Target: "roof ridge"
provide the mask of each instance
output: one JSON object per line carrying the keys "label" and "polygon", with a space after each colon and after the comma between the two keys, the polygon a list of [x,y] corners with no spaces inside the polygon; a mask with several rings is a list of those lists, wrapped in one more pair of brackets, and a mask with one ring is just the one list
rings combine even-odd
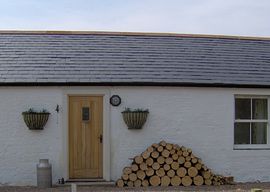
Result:
{"label": "roof ridge", "polygon": [[169,32],[129,32],[109,31],[60,31],[48,30],[50,31],[44,30],[0,30],[0,35],[3,34],[15,34],[44,35],[48,34],[49,35],[109,35],[130,36],[156,36],[173,37],[177,37],[198,38],[203,38],[224,39],[229,39],[248,40],[270,40],[270,37],[265,37],[245,36],[224,35],[203,34],[185,34]]}

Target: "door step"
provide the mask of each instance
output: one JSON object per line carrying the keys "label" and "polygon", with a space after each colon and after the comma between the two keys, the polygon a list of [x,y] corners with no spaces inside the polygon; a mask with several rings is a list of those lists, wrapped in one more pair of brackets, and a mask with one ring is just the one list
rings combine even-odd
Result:
{"label": "door step", "polygon": [[60,185],[64,186],[62,185],[66,186],[70,186],[73,183],[77,185],[78,186],[102,186],[100,185],[107,186],[111,186],[115,185],[115,182],[110,181],[106,181],[103,179],[70,179],[66,181],[65,184],[59,184],[60,187]]}
{"label": "door step", "polygon": [[104,179],[100,178],[95,178],[93,179],[69,179],[65,181],[68,182],[75,182],[73,183],[78,182],[97,182],[106,181]]}

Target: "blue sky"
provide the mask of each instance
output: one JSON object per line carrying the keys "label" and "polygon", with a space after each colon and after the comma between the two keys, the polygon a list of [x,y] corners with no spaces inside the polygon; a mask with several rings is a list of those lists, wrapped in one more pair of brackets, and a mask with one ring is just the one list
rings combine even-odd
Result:
{"label": "blue sky", "polygon": [[0,30],[77,30],[100,31],[114,31],[169,32],[183,33],[206,34],[242,35],[249,36],[270,36],[270,0],[72,0],[0,0]]}

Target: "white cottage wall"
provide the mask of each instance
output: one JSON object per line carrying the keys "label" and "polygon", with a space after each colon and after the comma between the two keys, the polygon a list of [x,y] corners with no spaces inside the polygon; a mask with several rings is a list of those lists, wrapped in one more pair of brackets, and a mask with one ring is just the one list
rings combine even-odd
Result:
{"label": "white cottage wall", "polygon": [[[9,88],[0,88],[0,96],[1,100],[0,105],[0,179],[0,185],[36,185],[36,165],[40,158],[49,158],[53,166],[53,179],[59,178],[61,175],[61,168],[62,170],[60,159],[62,145],[61,140],[63,139],[61,131],[61,114],[56,113],[55,109],[57,104],[61,105],[62,94],[60,90],[56,88],[30,87],[21,87],[19,88],[11,87]],[[51,114],[44,130],[40,131],[32,131],[28,129],[23,120],[21,113],[29,109],[31,107],[38,110],[47,109]]]}
{"label": "white cottage wall", "polygon": [[[195,154],[199,156],[216,173],[235,176],[236,181],[270,181],[269,173],[270,169],[270,150],[233,150],[233,141],[234,101],[234,94],[253,94],[270,95],[270,91],[266,89],[243,89],[221,88],[196,88],[174,87],[59,87],[1,87],[0,92],[0,132],[0,184],[17,185],[36,185],[36,164],[40,158],[49,158],[53,166],[53,179],[54,183],[61,177],[67,178],[68,169],[67,160],[68,155],[67,146],[67,127],[66,123],[67,111],[67,103],[65,99],[68,93],[77,94],[86,93],[102,89],[106,96],[106,109],[109,116],[106,120],[110,133],[110,165],[111,179],[115,180],[120,177],[123,168],[131,163],[129,158],[140,153],[148,146],[163,139],[169,142],[176,143],[192,148]],[[37,109],[45,108],[52,113],[44,131],[29,131],[24,122],[20,113],[30,107]],[[121,112],[125,107],[138,108],[148,108],[150,112],[148,119],[142,130],[128,130],[122,119]],[[122,104],[118,107],[109,106],[108,98],[115,93],[122,98]],[[59,114],[54,110],[59,103],[61,110]]]}
{"label": "white cottage wall", "polygon": [[[269,171],[270,173],[270,152],[268,149],[260,150],[233,150],[234,126],[234,94],[259,95],[270,95],[270,91],[266,89],[243,89],[221,88],[193,88],[161,87],[119,87],[112,89],[111,94],[117,94],[121,96],[123,102],[120,107],[112,107],[111,116],[111,144],[111,148],[112,154],[111,159],[112,171],[112,178],[117,179],[121,174],[122,168],[130,164],[129,158],[141,153],[148,146],[163,139],[169,142],[187,146],[193,150],[195,154],[202,158],[203,162],[215,172],[219,174],[230,175],[234,176],[236,181],[270,181]],[[138,108],[148,108],[150,111],[148,120],[142,130],[128,130],[125,125],[121,116],[121,112],[125,107]]]}

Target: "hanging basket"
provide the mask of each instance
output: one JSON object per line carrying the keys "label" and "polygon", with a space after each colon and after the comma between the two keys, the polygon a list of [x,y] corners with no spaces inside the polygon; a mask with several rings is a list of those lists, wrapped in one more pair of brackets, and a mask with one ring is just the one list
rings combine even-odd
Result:
{"label": "hanging basket", "polygon": [[30,130],[43,130],[44,127],[48,120],[50,113],[46,112],[24,112],[22,113],[24,121],[27,126]]}
{"label": "hanging basket", "polygon": [[146,121],[149,113],[148,111],[123,111],[122,113],[123,119],[126,124],[128,128],[129,129],[141,129]]}

